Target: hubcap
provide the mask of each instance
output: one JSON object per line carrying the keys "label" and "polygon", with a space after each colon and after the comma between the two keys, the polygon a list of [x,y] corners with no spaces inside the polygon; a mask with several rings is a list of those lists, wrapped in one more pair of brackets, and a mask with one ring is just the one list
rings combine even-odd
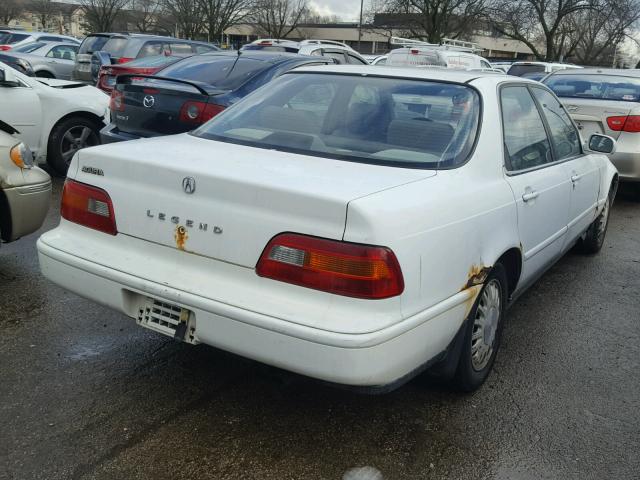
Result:
{"label": "hubcap", "polygon": [[481,295],[476,312],[473,326],[473,330],[471,342],[471,359],[474,370],[479,371],[485,368],[489,362],[493,352],[495,339],[501,312],[501,303],[500,286],[497,280],[492,279],[485,287]]}
{"label": "hubcap", "polygon": [[75,153],[80,149],[97,144],[97,141],[93,132],[89,127],[81,125],[72,127],[66,131],[62,138],[60,149],[61,155],[64,161],[68,164],[70,163]]}
{"label": "hubcap", "polygon": [[606,231],[607,224],[608,220],[610,201],[611,200],[607,199],[604,206],[602,211],[598,218],[597,229],[597,238],[599,245],[603,242]]}

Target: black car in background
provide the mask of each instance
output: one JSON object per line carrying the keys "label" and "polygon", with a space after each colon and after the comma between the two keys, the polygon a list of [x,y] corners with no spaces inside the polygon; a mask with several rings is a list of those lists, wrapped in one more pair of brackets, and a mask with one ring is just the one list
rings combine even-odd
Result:
{"label": "black car in background", "polygon": [[135,74],[118,76],[111,97],[111,123],[101,130],[101,139],[104,143],[187,132],[207,121],[226,108],[281,74],[300,66],[335,64],[332,58],[285,53],[256,51],[252,52],[219,52],[188,57],[162,69],[153,76]]}
{"label": "black car in background", "polygon": [[75,64],[71,77],[72,79],[95,85],[97,82],[100,68],[106,65],[115,64],[123,64],[138,58],[157,55],[191,55],[215,51],[219,51],[219,48],[209,43],[180,39],[171,37],[132,33],[95,33],[87,36],[83,41],[76,57]]}

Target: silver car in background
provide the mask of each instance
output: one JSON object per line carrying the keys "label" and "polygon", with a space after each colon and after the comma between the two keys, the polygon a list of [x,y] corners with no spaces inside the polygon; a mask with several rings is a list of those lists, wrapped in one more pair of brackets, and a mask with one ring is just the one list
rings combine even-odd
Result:
{"label": "silver car in background", "polygon": [[621,180],[640,182],[640,70],[630,70],[594,68],[586,68],[578,70],[563,70],[555,72],[544,79],[543,83],[550,87],[563,103],[565,108],[577,125],[582,137],[583,141],[595,133],[608,135],[617,140],[615,153],[608,155],[618,170]]}
{"label": "silver car in background", "polygon": [[53,78],[66,80],[70,80],[76,57],[79,47],[77,43],[59,42],[33,42],[17,48],[17,49],[6,52],[7,55],[21,59],[32,67],[36,77]]}

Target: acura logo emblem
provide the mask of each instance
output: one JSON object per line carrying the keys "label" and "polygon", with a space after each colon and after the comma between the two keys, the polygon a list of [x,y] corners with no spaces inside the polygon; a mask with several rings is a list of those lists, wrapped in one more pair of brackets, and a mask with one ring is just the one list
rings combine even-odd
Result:
{"label": "acura logo emblem", "polygon": [[190,194],[194,193],[196,189],[196,183],[194,178],[192,177],[185,177],[182,182],[182,187],[185,193]]}
{"label": "acura logo emblem", "polygon": [[155,102],[155,98],[151,95],[146,95],[143,99],[143,103],[144,107],[149,108],[154,106]]}

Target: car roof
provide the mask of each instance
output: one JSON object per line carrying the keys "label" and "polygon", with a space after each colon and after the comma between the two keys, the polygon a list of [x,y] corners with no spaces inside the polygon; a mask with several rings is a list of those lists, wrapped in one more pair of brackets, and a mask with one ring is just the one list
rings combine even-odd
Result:
{"label": "car roof", "polygon": [[636,78],[640,78],[640,69],[624,69],[602,68],[597,68],[593,68],[573,69],[561,70],[553,72],[553,76],[560,75],[579,75],[592,74],[611,75],[631,77]]}
{"label": "car roof", "polygon": [[197,57],[216,56],[237,57],[262,61],[274,63],[278,63],[288,61],[294,61],[311,60],[323,62],[327,62],[331,60],[321,56],[304,55],[286,52],[278,52],[258,50],[244,50],[238,55],[238,51],[218,51],[208,52],[190,57],[191,58]]}

